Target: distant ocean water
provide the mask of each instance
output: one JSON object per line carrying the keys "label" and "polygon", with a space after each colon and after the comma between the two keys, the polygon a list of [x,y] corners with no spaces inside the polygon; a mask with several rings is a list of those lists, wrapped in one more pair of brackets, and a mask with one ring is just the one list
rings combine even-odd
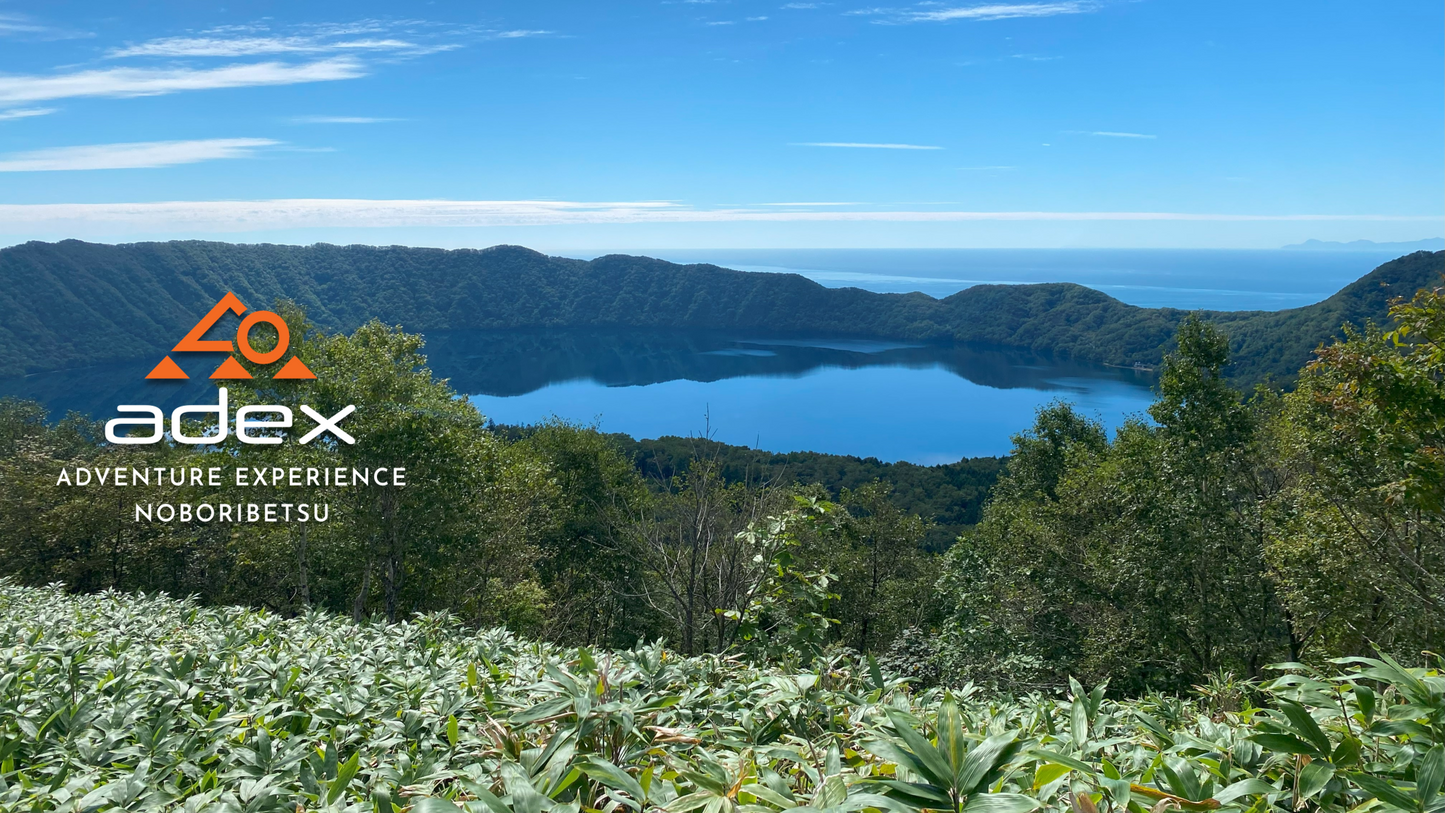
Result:
{"label": "distant ocean water", "polygon": [[566,256],[588,259],[607,253],[641,254],[680,263],[709,263],[746,271],[798,273],[828,287],[855,287],[889,293],[917,291],[941,298],[977,284],[1004,283],[1072,282],[1094,288],[1135,306],[1220,310],[1277,310],[1298,307],[1320,301],[1399,254],[1395,251],[1328,251],[1157,249],[725,249],[654,250],[640,249],[622,252],[565,252]]}

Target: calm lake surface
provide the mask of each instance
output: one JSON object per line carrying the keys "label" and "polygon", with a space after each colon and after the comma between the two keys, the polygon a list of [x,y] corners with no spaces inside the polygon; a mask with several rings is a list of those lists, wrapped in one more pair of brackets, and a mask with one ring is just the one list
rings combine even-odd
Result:
{"label": "calm lake surface", "polygon": [[[1028,425],[1037,406],[1063,398],[1114,426],[1148,406],[1153,375],[1129,370],[1054,362],[1020,351],[838,339],[776,338],[679,331],[523,330],[435,332],[427,336],[430,365],[493,421],[514,425],[555,417],[641,438],[709,433],[717,440],[776,451],[810,450],[929,464],[1008,452],[1010,435]],[[179,404],[215,402],[210,381],[144,381],[155,360],[147,359],[99,368],[45,373],[0,381],[0,393],[41,400],[56,416],[72,409],[104,417],[122,403],[154,404],[168,410]],[[220,360],[187,359],[189,369],[211,369]]]}
{"label": "calm lake surface", "polygon": [[[459,376],[456,382],[488,417],[500,423],[528,423],[552,415],[639,437],[708,435],[725,442],[776,451],[808,450],[931,464],[1009,452],[1009,436],[1030,424],[1036,408],[1054,399],[1068,399],[1113,427],[1151,403],[1151,374],[1096,366],[1054,363],[1029,353],[966,347],[841,340],[727,336],[723,334],[608,333],[596,331],[541,331],[530,334],[531,350],[511,357],[542,362],[537,367],[508,374],[493,368],[482,380]],[[436,338],[448,350],[475,345],[485,334],[462,332]],[[467,367],[440,356],[438,369]]]}
{"label": "calm lake surface", "polygon": [[[960,346],[676,331],[524,330],[433,332],[427,336],[430,366],[497,423],[531,423],[554,416],[641,438],[709,433],[718,440],[776,451],[811,450],[928,464],[1009,452],[1010,435],[1028,427],[1038,406],[1065,399],[1114,428],[1152,402],[1153,375],[1127,370],[1056,362],[1024,352]],[[978,282],[1076,281],[1140,306],[1274,310],[1318,302],[1393,256],[1359,252],[1214,251],[919,250],[773,251],[636,251],[680,262],[709,262],[749,270],[798,271],[834,288],[849,285],[880,291],[920,290],[941,297]],[[120,403],[150,403],[166,408],[215,398],[208,381],[146,382],[143,377],[157,361],[149,358],[123,364],[0,380],[0,394],[37,398],[58,415],[71,408],[104,418]],[[189,366],[210,369],[198,359]]]}

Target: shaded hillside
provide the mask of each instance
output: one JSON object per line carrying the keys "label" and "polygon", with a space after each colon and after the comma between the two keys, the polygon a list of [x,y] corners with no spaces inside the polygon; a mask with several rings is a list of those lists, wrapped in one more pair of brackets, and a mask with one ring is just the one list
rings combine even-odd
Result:
{"label": "shaded hillside", "polygon": [[[109,245],[67,241],[56,243],[33,242],[0,251],[0,376],[163,354],[229,289],[253,308],[268,307],[279,298],[295,299],[323,328],[349,330],[374,317],[415,330],[581,326],[706,329],[969,342],[1024,348],[1082,361],[1116,364],[1157,363],[1185,311],[1131,307],[1097,291],[1069,283],[976,286],[941,300],[921,294],[879,294],[856,289],[828,289],[797,275],[738,272],[709,265],[677,265],[649,258],[612,255],[588,262],[552,257],[514,246],[452,251],[405,247],[240,245],[195,241]],[[1246,383],[1268,376],[1286,380],[1344,321],[1384,320],[1386,300],[1438,281],[1445,264],[1445,252],[1418,252],[1386,264],[1321,304],[1281,312],[1207,313],[1227,328],[1239,353],[1236,378]]]}
{"label": "shaded hillside", "polygon": [[[934,552],[946,550],[961,533],[979,521],[984,503],[1004,469],[1007,457],[977,457],[946,464],[920,465],[907,462],[886,463],[877,458],[812,452],[777,453],[695,437],[664,436],[656,439],[637,439],[623,433],[609,433],[605,436],[656,489],[688,471],[699,457],[715,459],[720,475],[727,484],[820,485],[836,500],[844,489],[857,489],[878,479],[892,487],[891,502],[905,513],[918,515],[930,524],[925,533],[923,547]],[[492,430],[511,441],[530,436],[538,426],[493,425]]]}
{"label": "shaded hillside", "polygon": [[904,512],[920,516],[931,524],[924,537],[924,547],[934,551],[946,550],[963,531],[979,521],[983,504],[1003,470],[1007,458],[997,457],[966,458],[954,463],[925,466],[906,462],[886,463],[876,458],[808,452],[775,453],[695,438],[664,437],[639,441],[621,434],[609,435],[644,476],[667,479],[686,471],[695,457],[704,455],[717,458],[724,479],[730,483],[767,481],[777,484],[820,484],[837,500],[843,489],[856,489],[878,479],[892,487],[891,502]]}

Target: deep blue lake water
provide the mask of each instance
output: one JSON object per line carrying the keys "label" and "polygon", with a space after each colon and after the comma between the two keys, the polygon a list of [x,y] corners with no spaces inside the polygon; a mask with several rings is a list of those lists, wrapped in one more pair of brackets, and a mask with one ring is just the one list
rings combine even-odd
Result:
{"label": "deep blue lake water", "polygon": [[[485,415],[500,423],[528,423],[552,415],[639,437],[709,435],[724,442],[777,451],[808,450],[932,464],[1009,452],[1009,436],[1030,424],[1035,408],[1054,399],[1067,399],[1114,427],[1152,402],[1151,374],[1098,366],[1056,363],[1025,352],[955,346],[915,345],[880,342],[739,337],[719,334],[568,332],[533,332],[538,347],[524,357],[550,362],[542,387],[512,393],[509,380],[490,382],[457,380]],[[437,339],[467,345],[486,338],[470,331]],[[442,369],[459,366],[438,357]]]}
{"label": "deep blue lake water", "polygon": [[[776,451],[812,450],[929,464],[1009,452],[1010,435],[1030,426],[1035,409],[1055,399],[1069,400],[1114,428],[1152,402],[1152,376],[1130,370],[1060,363],[1019,351],[848,340],[657,331],[527,330],[438,332],[427,336],[430,365],[497,423],[531,423],[553,416],[639,437],[710,433],[718,440]],[[1134,305],[1190,308],[1275,310],[1319,301],[1391,257],[1361,252],[1210,251],[923,250],[773,251],[637,251],[680,262],[707,262],[752,270],[796,270],[826,285],[947,295],[977,282],[1073,281],[1095,287]],[[0,394],[40,399],[58,414],[70,408],[109,417],[119,403],[181,404],[211,399],[208,382],[144,382],[155,358],[131,363],[0,380]]]}

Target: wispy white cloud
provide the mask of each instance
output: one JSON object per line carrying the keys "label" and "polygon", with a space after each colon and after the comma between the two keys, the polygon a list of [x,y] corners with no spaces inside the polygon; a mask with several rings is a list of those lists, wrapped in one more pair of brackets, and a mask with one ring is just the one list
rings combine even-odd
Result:
{"label": "wispy white cloud", "polygon": [[830,4],[828,3],[806,2],[791,2],[783,5],[779,8],[787,10],[796,10],[817,9]]}
{"label": "wispy white cloud", "polygon": [[1066,0],[1062,2],[1028,3],[1000,3],[949,8],[926,9],[904,12],[903,18],[914,21],[937,21],[970,20],[983,21],[1035,17],[1046,17],[1089,12],[1095,9],[1094,4],[1075,0]]}
{"label": "wispy white cloud", "polygon": [[0,13],[0,37],[11,37],[35,40],[54,40],[88,38],[94,35],[89,32],[81,31],[42,24],[29,16],[10,13]]}
{"label": "wispy white cloud", "polygon": [[553,35],[555,32],[547,30],[518,29],[505,31],[493,32],[488,35],[488,38],[495,39],[513,39],[547,36]]}
{"label": "wispy white cloud", "polygon": [[865,7],[844,12],[845,15],[879,17],[873,22],[883,24],[901,24],[927,22],[976,21],[986,21],[1021,18],[1038,18],[1091,12],[1097,10],[1097,4],[1091,0],[1058,0],[1054,2],[1010,3],[996,3],[962,6],[954,6],[935,0],[918,3],[911,7]]}
{"label": "wispy white cloud", "polygon": [[770,18],[767,16],[752,16],[745,19],[750,22],[765,21]]}
{"label": "wispy white cloud", "polygon": [[32,22],[29,18],[17,15],[5,14],[0,14],[0,34],[21,34],[36,33],[45,31],[46,27]]}
{"label": "wispy white cloud", "polygon": [[368,73],[362,63],[351,57],[334,57],[305,63],[268,62],[232,65],[207,69],[177,68],[115,68],[90,70],[52,75],[18,75],[0,76],[0,105],[80,97],[128,97],[166,94],[183,91],[254,86],[283,85],[360,78]]}
{"label": "wispy white cloud", "polygon": [[0,155],[0,172],[63,171],[107,169],[153,168],[221,159],[249,157],[258,148],[273,146],[281,143],[270,139],[234,138],[200,140],[121,143],[55,148]]}
{"label": "wispy white cloud", "polygon": [[157,39],[138,45],[111,50],[107,56],[114,58],[159,56],[164,57],[233,57],[292,53],[301,54],[335,52],[390,51],[418,49],[416,44],[400,39],[374,39],[323,41],[314,37],[290,36],[286,37],[252,37],[230,38],[204,37],[177,37]]}
{"label": "wispy white cloud", "polygon": [[1232,222],[1273,221],[1387,221],[1438,222],[1439,215],[1324,214],[1253,214],[1160,212],[934,211],[785,210],[753,208],[705,209],[658,201],[622,202],[288,199],[251,201],[181,201],[150,203],[50,204],[0,204],[0,224],[33,232],[43,228],[74,234],[138,228],[175,233],[191,231],[226,232],[325,227],[472,227],[586,224],[839,221],[844,222],[1175,221]]}
{"label": "wispy white cloud", "polygon": [[0,121],[11,120],[47,115],[56,112],[57,108],[13,108],[11,109],[0,109]]}
{"label": "wispy white cloud", "polygon": [[819,207],[842,206],[854,206],[867,205],[862,202],[823,202],[813,201],[811,202],[775,202],[751,204],[757,206],[788,207]]}
{"label": "wispy white cloud", "polygon": [[711,26],[727,26],[734,25],[735,21],[728,20],[726,21],[709,21],[704,24]]}
{"label": "wispy white cloud", "polygon": [[365,124],[395,122],[405,120],[399,118],[379,117],[343,116],[309,115],[293,117],[290,122],[300,124]]}
{"label": "wispy white cloud", "polygon": [[943,150],[941,146],[907,144],[905,143],[869,143],[847,142],[801,142],[789,144],[793,146],[836,148],[887,149],[894,150]]}
{"label": "wispy white cloud", "polygon": [[1157,135],[1127,132],[1107,131],[1092,131],[1088,134],[1095,136],[1119,138],[1142,139],[1156,139]]}
{"label": "wispy white cloud", "polygon": [[289,54],[346,54],[378,53],[406,56],[415,56],[460,48],[461,38],[499,39],[542,35],[550,32],[525,30],[499,31],[474,27],[447,27],[416,20],[380,20],[373,19],[341,23],[327,23],[288,27],[280,32],[263,23],[217,27],[193,35],[164,37],[112,49],[106,55],[111,58],[163,57],[168,58],[227,58]]}

